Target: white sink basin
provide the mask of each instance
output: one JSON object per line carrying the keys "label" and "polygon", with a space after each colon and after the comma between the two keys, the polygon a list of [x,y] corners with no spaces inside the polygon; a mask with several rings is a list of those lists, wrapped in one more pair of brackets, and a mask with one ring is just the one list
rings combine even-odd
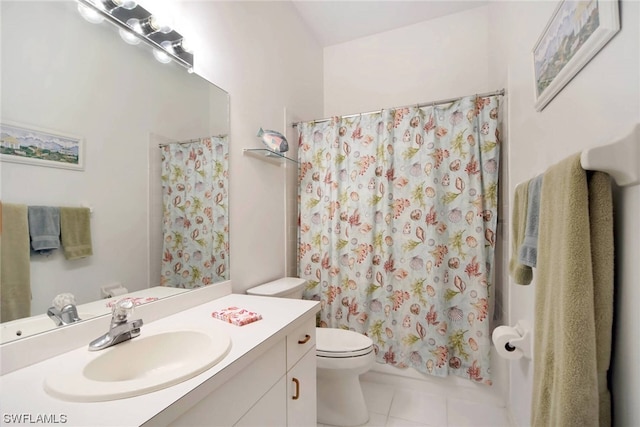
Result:
{"label": "white sink basin", "polygon": [[87,352],[86,362],[67,369],[48,376],[45,380],[44,389],[51,395],[60,399],[81,402],[91,402],[113,400],[135,396],[159,390],[192,378],[213,366],[225,357],[231,347],[231,341],[226,333],[214,329],[205,331],[193,330],[185,330],[166,332],[145,336],[142,328],[142,335],[98,352]]}

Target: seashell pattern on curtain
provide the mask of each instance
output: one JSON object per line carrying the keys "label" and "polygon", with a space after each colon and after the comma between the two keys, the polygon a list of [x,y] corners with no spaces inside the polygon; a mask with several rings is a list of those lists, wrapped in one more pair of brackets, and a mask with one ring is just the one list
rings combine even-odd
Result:
{"label": "seashell pattern on curtain", "polygon": [[188,289],[200,287],[228,279],[229,275],[228,184],[228,143],[226,137],[207,137],[195,142],[165,145],[162,150],[163,229],[163,255],[161,277],[161,285]]}
{"label": "seashell pattern on curtain", "polygon": [[489,318],[497,218],[499,152],[500,146],[498,97],[478,98],[472,95],[447,105],[393,109],[351,118],[334,118],[327,122],[299,124],[299,275],[309,282],[304,298],[321,301],[320,326],[349,329],[368,335],[373,340],[378,362],[401,368],[412,367],[421,372],[439,376],[453,374],[490,385],[490,341]]}

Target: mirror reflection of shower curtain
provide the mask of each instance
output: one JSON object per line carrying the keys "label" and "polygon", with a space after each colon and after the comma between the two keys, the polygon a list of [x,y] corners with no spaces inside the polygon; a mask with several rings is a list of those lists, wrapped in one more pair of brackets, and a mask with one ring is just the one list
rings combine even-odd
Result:
{"label": "mirror reflection of shower curtain", "polygon": [[195,288],[228,279],[229,271],[228,191],[226,175],[228,170],[228,145],[226,137],[209,137],[191,142],[166,144],[162,149],[163,239],[163,254],[161,274],[161,285],[188,289]]}
{"label": "mirror reflection of shower curtain", "polygon": [[378,362],[440,376],[453,374],[490,385],[490,339],[489,316],[497,214],[499,144],[498,97],[478,98],[471,96],[447,105],[393,109],[351,118],[335,118],[327,122],[299,124],[300,199],[299,274],[309,282],[304,298],[321,300],[321,326],[350,329],[366,334],[373,339]]}

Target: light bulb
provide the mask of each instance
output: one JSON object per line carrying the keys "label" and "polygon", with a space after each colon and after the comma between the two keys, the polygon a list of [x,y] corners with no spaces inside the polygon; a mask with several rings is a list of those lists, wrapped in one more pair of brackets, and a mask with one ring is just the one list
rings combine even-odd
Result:
{"label": "light bulb", "polygon": [[99,9],[107,11],[111,11],[118,8],[124,8],[122,9],[132,10],[136,8],[138,4],[135,0],[87,0]]}
{"label": "light bulb", "polygon": [[142,35],[147,36],[156,32],[160,29],[160,27],[155,17],[154,16],[150,16],[142,20],[134,18],[127,20],[127,25],[134,31]]}
{"label": "light bulb", "polygon": [[135,18],[131,18],[127,20],[126,23],[131,29],[137,33],[142,34],[142,32],[139,20]]}
{"label": "light bulb", "polygon": [[136,8],[138,4],[137,3],[136,1],[130,0],[124,0],[122,3],[122,8],[129,10],[132,10]]}
{"label": "light bulb", "polygon": [[154,15],[155,23],[158,27],[158,31],[165,34],[169,33],[173,30],[172,27],[172,20],[167,18],[166,16],[159,15]]}
{"label": "light bulb", "polygon": [[161,46],[167,51],[174,54],[179,53],[185,52],[192,53],[190,46],[184,38],[174,42],[168,41],[162,41]]}
{"label": "light bulb", "polygon": [[128,44],[133,45],[137,45],[139,44],[141,40],[132,32],[121,28],[119,31],[120,37]]}
{"label": "light bulb", "polygon": [[94,24],[98,24],[103,22],[105,18],[98,12],[94,10],[89,7],[79,3],[77,8],[79,13],[83,18],[89,22]]}
{"label": "light bulb", "polygon": [[167,63],[171,62],[171,57],[166,53],[158,49],[154,49],[153,52],[155,59],[162,63]]}
{"label": "light bulb", "polygon": [[170,41],[164,41],[160,43],[161,47],[165,49],[167,51],[173,53],[175,53],[174,43]]}
{"label": "light bulb", "polygon": [[100,0],[96,1],[93,1],[94,4],[101,9],[109,12],[122,6],[123,2],[123,0]]}
{"label": "light bulb", "polygon": [[188,43],[187,39],[183,38],[180,43],[180,45],[183,51],[186,52],[191,53],[193,52],[192,49],[191,45]]}

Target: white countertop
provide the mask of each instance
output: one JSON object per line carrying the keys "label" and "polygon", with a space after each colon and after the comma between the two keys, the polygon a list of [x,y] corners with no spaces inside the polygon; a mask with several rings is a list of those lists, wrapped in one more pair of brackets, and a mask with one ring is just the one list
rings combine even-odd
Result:
{"label": "white countertop", "polygon": [[[203,392],[209,393],[217,388],[266,350],[293,330],[292,321],[312,319],[320,308],[316,301],[307,301],[232,294],[158,320],[143,326],[141,335],[191,327],[206,328],[208,324],[226,331],[232,339],[232,346],[228,355],[212,368],[193,378],[168,388],[136,397],[103,402],[83,403],[62,401],[48,395],[43,388],[43,381],[49,373],[56,372],[72,364],[82,364],[93,352],[88,351],[86,342],[79,348],[33,365],[10,373],[0,377],[0,425],[46,425],[59,424],[69,426],[139,426],[155,417],[151,424],[169,422],[182,411],[194,404],[200,399]],[[236,306],[260,313],[264,319],[244,326],[235,326],[210,317],[212,312],[229,306]],[[48,422],[37,422],[47,418]],[[192,392],[198,387],[199,393]],[[186,396],[181,402],[176,401]]]}

